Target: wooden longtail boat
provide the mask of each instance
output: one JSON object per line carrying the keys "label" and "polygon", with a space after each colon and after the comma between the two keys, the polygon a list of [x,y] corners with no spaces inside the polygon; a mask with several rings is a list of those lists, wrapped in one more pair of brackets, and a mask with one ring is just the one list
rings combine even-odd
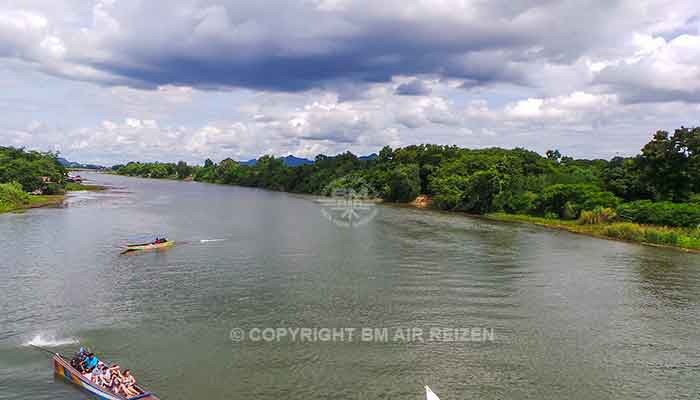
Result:
{"label": "wooden longtail boat", "polygon": [[166,241],[161,243],[149,243],[129,245],[127,247],[123,252],[124,253],[135,251],[141,251],[161,249],[170,247],[175,245],[175,242],[171,240]]}
{"label": "wooden longtail boat", "polygon": [[134,387],[142,393],[133,397],[127,398],[121,395],[115,394],[109,390],[91,382],[83,376],[83,375],[70,365],[70,362],[58,354],[53,355],[53,362],[55,374],[89,392],[99,399],[106,400],[159,400],[159,398],[152,393],[148,392],[136,384]]}

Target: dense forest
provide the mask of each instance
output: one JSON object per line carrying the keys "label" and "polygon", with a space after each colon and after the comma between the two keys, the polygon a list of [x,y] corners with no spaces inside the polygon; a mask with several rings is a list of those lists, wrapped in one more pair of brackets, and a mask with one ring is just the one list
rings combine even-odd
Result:
{"label": "dense forest", "polygon": [[396,149],[384,147],[376,157],[360,158],[349,152],[333,156],[318,155],[313,164],[287,168],[280,157],[262,156],[254,166],[242,165],[229,158],[218,163],[208,160],[201,166],[190,166],[185,163],[130,163],[113,167],[119,174],[159,178],[185,178],[191,176],[197,181],[238,185],[301,193],[328,194],[336,187],[370,187],[376,196],[390,202],[409,202],[421,194],[429,196],[435,208],[478,214],[502,212],[568,220],[579,219],[584,212],[596,210],[614,214],[624,219],[645,224],[692,227],[700,226],[700,128],[681,128],[672,133],[658,131],[636,157],[587,160],[563,156],[556,150],[548,151],[545,156],[520,148],[512,149],[490,148],[477,150],[429,144],[409,146]]}

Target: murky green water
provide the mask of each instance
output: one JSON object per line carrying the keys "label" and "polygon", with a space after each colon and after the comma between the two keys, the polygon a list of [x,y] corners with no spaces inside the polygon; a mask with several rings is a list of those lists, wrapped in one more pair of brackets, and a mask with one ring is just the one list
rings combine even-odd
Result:
{"label": "murky green water", "polygon": [[[25,345],[34,339],[64,353],[76,348],[75,339],[94,348],[102,357],[132,368],[140,382],[165,399],[422,399],[422,384],[429,384],[442,399],[657,399],[698,398],[700,382],[700,256],[590,238],[523,225],[489,223],[453,215],[382,206],[366,225],[346,229],[328,222],[312,198],[227,186],[92,175],[95,180],[116,186],[112,191],[71,196],[66,207],[0,216],[0,399],[83,399],[89,396],[60,381],[55,381],[47,357]],[[230,331],[268,327],[349,328],[485,328],[493,331],[493,341],[365,341],[323,342],[230,340]],[[161,232],[182,243],[168,251],[120,257],[119,246],[151,232]]]}

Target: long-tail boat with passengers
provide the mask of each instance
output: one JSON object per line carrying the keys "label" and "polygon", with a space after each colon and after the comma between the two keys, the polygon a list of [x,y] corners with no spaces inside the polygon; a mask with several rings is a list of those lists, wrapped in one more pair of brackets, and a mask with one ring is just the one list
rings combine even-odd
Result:
{"label": "long-tail boat with passengers", "polygon": [[136,244],[127,245],[127,248],[121,254],[139,251],[155,250],[168,248],[174,246],[175,244],[174,240],[161,239],[157,239],[156,241],[148,243]]}
{"label": "long-tail boat with passengers", "polygon": [[120,394],[116,394],[108,389],[90,381],[86,378],[77,370],[71,366],[70,360],[55,352],[52,358],[55,374],[89,392],[93,395],[102,400],[160,400],[155,394],[147,391],[138,385],[133,386],[140,394],[128,398]]}

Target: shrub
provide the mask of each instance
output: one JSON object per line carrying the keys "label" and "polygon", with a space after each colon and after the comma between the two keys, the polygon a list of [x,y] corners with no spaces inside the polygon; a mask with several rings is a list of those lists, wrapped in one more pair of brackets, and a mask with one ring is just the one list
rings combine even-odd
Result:
{"label": "shrub", "polygon": [[696,235],[692,235],[688,236],[680,236],[678,240],[678,246],[684,247],[687,248],[691,248],[700,249],[700,236]]}
{"label": "shrub", "polygon": [[548,212],[544,214],[544,218],[547,219],[552,219],[552,220],[560,218],[559,217],[558,213]]}
{"label": "shrub", "polygon": [[621,203],[621,199],[610,192],[598,191],[584,193],[585,197],[583,201],[583,210],[593,210],[597,208],[610,208],[614,209]]}
{"label": "shrub", "polygon": [[23,204],[29,203],[29,195],[23,190],[22,185],[17,182],[8,183],[0,184],[0,205],[8,208]]}
{"label": "shrub", "polygon": [[594,210],[589,211],[583,210],[579,218],[579,223],[583,225],[603,224],[612,222],[617,216],[615,210],[611,208],[596,207]]}
{"label": "shrub", "polygon": [[56,183],[50,183],[48,184],[47,184],[43,191],[44,194],[54,195],[55,194],[60,194],[64,193],[64,191],[62,187]]}
{"label": "shrub", "polygon": [[603,234],[610,237],[620,239],[634,241],[644,241],[645,236],[644,229],[640,226],[636,224],[632,223],[617,223],[619,224],[614,224],[604,227]]}
{"label": "shrub", "polygon": [[679,241],[679,236],[677,232],[669,230],[667,231],[655,228],[647,227],[644,231],[644,241],[651,243],[670,245],[677,245]]}
{"label": "shrub", "polygon": [[644,200],[621,204],[617,209],[618,215],[625,220],[645,224],[688,227],[697,227],[700,223],[700,205],[683,203],[661,202],[652,202],[648,200]]}
{"label": "shrub", "polygon": [[700,243],[700,238],[691,236],[672,228],[643,226],[632,223],[616,223],[605,227],[603,234],[612,238],[656,244],[678,246],[690,248],[697,248]]}
{"label": "shrub", "polygon": [[542,198],[542,207],[544,212],[552,212],[557,213],[562,219],[576,219],[582,210],[592,210],[598,207],[615,207],[620,203],[620,199],[610,192],[601,191],[597,186],[585,184],[557,184],[545,188]]}
{"label": "shrub", "polygon": [[509,191],[502,191],[494,199],[494,209],[501,210],[513,214],[531,214],[538,208],[539,196],[531,191],[527,191],[515,194]]}
{"label": "shrub", "polygon": [[580,213],[581,209],[579,205],[570,201],[565,203],[563,208],[561,214],[562,219],[571,220],[576,219]]}

